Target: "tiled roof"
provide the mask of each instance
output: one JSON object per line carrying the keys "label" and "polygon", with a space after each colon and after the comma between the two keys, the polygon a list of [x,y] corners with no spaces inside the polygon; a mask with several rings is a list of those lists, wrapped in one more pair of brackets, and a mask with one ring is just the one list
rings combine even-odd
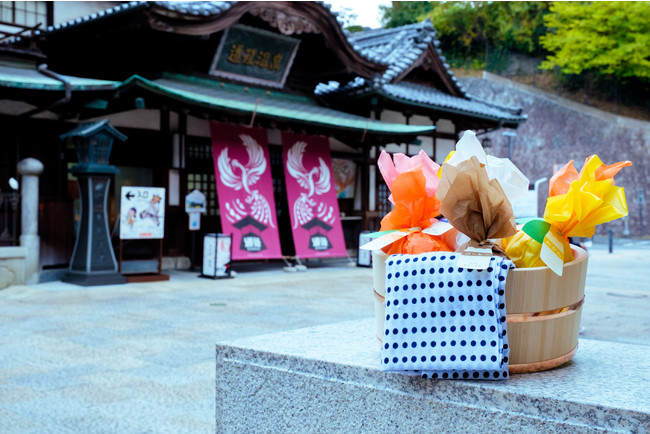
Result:
{"label": "tiled roof", "polygon": [[491,120],[500,120],[518,123],[523,121],[527,118],[520,108],[505,107],[485,101],[469,94],[465,98],[453,96],[431,87],[407,82],[401,82],[392,84],[358,78],[342,86],[336,82],[331,82],[327,84],[319,84],[315,90],[316,95],[324,97],[332,96],[361,97],[373,94],[379,94],[385,97],[410,104],[414,103],[422,106],[449,112],[454,112]]}
{"label": "tiled roof", "polygon": [[502,107],[469,96],[470,99],[461,98],[450,95],[439,90],[425,86],[412,83],[403,82],[396,84],[385,84],[381,89],[387,96],[445,110],[474,116],[485,119],[500,120],[520,123],[526,119],[526,115],[522,113],[521,109]]}
{"label": "tiled roof", "polygon": [[[8,88],[29,89],[51,91],[61,91],[65,89],[63,82],[47,76],[37,71],[36,68],[26,68],[0,65],[0,88]],[[121,82],[92,79],[88,78],[71,76],[59,74],[60,77],[70,83],[71,91],[88,90],[108,90],[116,88]]]}
{"label": "tiled roof", "polygon": [[218,15],[231,8],[235,1],[155,1],[154,4],[158,7],[166,9],[170,11],[186,15],[201,16],[211,16]]}
{"label": "tiled roof", "polygon": [[[32,35],[36,36],[69,28],[74,27],[81,24],[90,22],[137,9],[148,9],[154,6],[159,9],[166,10],[170,12],[185,15],[200,17],[214,17],[230,9],[238,1],[130,1],[114,7],[61,23],[49,26],[41,30],[35,30]],[[342,28],[344,23],[338,13],[331,10],[331,5],[322,1],[314,1],[329,11]],[[4,39],[0,44],[10,44],[21,41],[22,37],[18,36]]]}
{"label": "tiled roof", "polygon": [[[315,88],[315,94],[322,97],[337,96],[360,97],[376,93],[388,98],[398,100],[408,104],[412,103],[445,111],[460,113],[485,119],[518,123],[527,119],[521,109],[502,106],[485,101],[468,94],[449,68],[440,50],[436,31],[428,19],[422,22],[394,28],[371,30],[351,34],[347,37],[355,49],[371,60],[389,66],[383,76],[367,79],[359,77],[343,85],[337,82],[321,83]],[[454,96],[435,88],[403,81],[395,83],[394,79],[413,65],[425,52],[431,45],[442,63],[446,73],[459,91],[459,96]]]}
{"label": "tiled roof", "polygon": [[[130,1],[101,11],[92,13],[85,16],[46,27],[41,30],[35,30],[33,35],[38,35],[76,26],[77,25],[101,19],[110,16],[136,9],[143,9],[155,6],[160,9],[166,10],[184,15],[208,17],[214,17],[230,9],[238,1]],[[331,12],[331,13],[342,26],[343,22],[337,12],[331,11],[331,5],[321,1],[315,1]],[[6,44],[20,41],[22,38],[19,36],[5,39],[1,43]]]}
{"label": "tiled roof", "polygon": [[99,121],[82,123],[72,130],[59,136],[61,140],[70,137],[88,137],[102,130],[107,131],[120,140],[124,141],[128,138],[112,126],[109,119],[104,119]]}
{"label": "tiled roof", "polygon": [[[89,22],[109,16],[114,15],[138,8],[148,7],[153,2],[145,1],[131,1],[97,12],[65,22],[55,24],[42,29],[33,31],[34,36],[60,30],[62,29],[74,27],[80,24]],[[19,42],[22,37],[12,37],[7,39],[5,43]]]}
{"label": "tiled roof", "polygon": [[457,87],[464,94],[462,86],[450,70],[445,58],[438,47],[440,43],[437,38],[437,34],[430,19],[421,22],[394,28],[370,30],[349,34],[348,39],[355,49],[371,60],[389,66],[381,79],[386,82],[391,82],[422,56],[428,46],[432,45],[445,68],[446,72]]}
{"label": "tiled roof", "polygon": [[133,76],[120,85],[120,92],[124,91],[132,86],[136,86],[166,97],[214,110],[225,110],[249,114],[255,113],[262,118],[296,121],[300,123],[323,126],[332,129],[365,132],[369,134],[396,135],[400,136],[419,135],[431,133],[434,127],[387,123],[340,111],[318,105],[313,99],[284,93],[230,84],[222,85],[212,80],[180,75],[168,74],[164,78],[152,81],[137,76]]}
{"label": "tiled roof", "polygon": [[[141,9],[150,8],[153,6],[186,15],[201,16],[210,16],[217,15],[229,9],[236,1],[134,1],[130,1],[110,8],[68,21],[49,26],[40,30],[35,30],[33,35],[39,35],[73,27],[83,23],[86,23],[112,16],[136,9]],[[11,37],[2,42],[11,43],[20,41],[22,37]]]}
{"label": "tiled roof", "polygon": [[[429,20],[418,23],[394,28],[370,30],[346,35],[348,41],[359,54],[373,62],[388,66],[383,75],[370,78],[359,77],[344,85],[334,82],[318,85],[315,90],[315,94],[322,97],[340,94],[356,96],[377,92],[387,97],[411,103],[420,104],[449,111],[453,111],[483,118],[517,122],[525,120],[526,116],[522,114],[520,109],[499,106],[467,94],[449,68],[440,50],[436,32]],[[97,13],[35,31],[36,34],[52,32],[140,8],[156,7],[174,13],[199,17],[209,17],[218,15],[229,9],[237,2],[231,1],[131,1]],[[394,79],[398,77],[420,59],[428,47],[432,47],[443,64],[445,71],[459,92],[459,97],[452,96],[434,88],[405,82],[393,83]],[[6,39],[7,43],[18,41],[20,37]],[[330,5],[318,1],[328,10]],[[52,83],[55,87],[61,84]]]}

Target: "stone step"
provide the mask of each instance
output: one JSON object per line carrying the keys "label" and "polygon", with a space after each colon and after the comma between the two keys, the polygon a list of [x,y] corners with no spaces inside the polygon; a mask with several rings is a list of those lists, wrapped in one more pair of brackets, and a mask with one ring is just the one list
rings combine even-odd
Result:
{"label": "stone step", "polygon": [[650,432],[650,347],[591,340],[580,340],[578,352],[572,361],[556,369],[539,373],[512,375],[509,380],[489,381],[434,380],[379,371],[380,349],[374,334],[374,318],[321,326],[259,336],[217,345],[216,376],[216,432],[489,432],[538,432],[559,431],[600,432],[605,431]]}

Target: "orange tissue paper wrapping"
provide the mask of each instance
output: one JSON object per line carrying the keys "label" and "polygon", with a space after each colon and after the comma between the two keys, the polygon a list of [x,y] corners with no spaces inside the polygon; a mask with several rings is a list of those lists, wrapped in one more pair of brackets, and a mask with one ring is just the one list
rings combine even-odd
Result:
{"label": "orange tissue paper wrapping", "polygon": [[388,255],[399,253],[414,254],[435,251],[453,251],[456,244],[457,231],[452,230],[448,231],[441,235],[435,235],[423,231],[435,224],[440,213],[440,202],[435,195],[439,181],[436,175],[440,165],[432,161],[422,150],[418,155],[409,158],[402,154],[395,154],[392,161],[388,153],[383,150],[377,164],[392,194],[389,199],[395,204],[394,208],[381,221],[381,231],[400,230],[409,233],[381,249]]}

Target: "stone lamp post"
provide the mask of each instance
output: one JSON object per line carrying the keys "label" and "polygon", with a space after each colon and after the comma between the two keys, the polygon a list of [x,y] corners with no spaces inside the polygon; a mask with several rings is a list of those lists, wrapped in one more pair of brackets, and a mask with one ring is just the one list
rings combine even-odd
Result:
{"label": "stone lamp post", "polygon": [[110,237],[107,214],[107,199],[111,175],[119,172],[117,168],[108,164],[114,138],[125,141],[127,137],[111,126],[108,120],[81,124],[73,130],[59,137],[63,140],[70,140],[74,144],[80,163],[69,170],[77,177],[81,201],[81,221],[69,268],[62,281],[85,286],[89,286],[126,283],[126,279],[119,272]]}

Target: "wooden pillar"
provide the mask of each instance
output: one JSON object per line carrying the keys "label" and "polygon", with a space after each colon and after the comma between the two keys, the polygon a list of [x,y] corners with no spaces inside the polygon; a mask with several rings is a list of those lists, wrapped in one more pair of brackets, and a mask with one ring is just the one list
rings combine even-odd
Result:
{"label": "wooden pillar", "polygon": [[[406,125],[410,125],[410,118],[411,118],[413,114],[409,112],[404,112],[403,115],[405,118],[405,123]],[[405,154],[408,156],[410,156],[410,152],[409,145],[410,147],[410,142],[406,142],[405,150]]]}
{"label": "wooden pillar", "polygon": [[168,108],[166,107],[161,107],[160,110],[160,131],[163,133],[169,134],[170,132],[170,112]]}
{"label": "wooden pillar", "polygon": [[[435,129],[432,133],[432,154],[434,154],[430,157],[435,161],[438,162],[437,159],[437,136],[436,131]],[[433,117],[429,117],[432,122],[433,126],[436,126],[438,119]]]}
{"label": "wooden pillar", "polygon": [[369,155],[370,147],[364,145],[363,152],[363,163],[361,167],[362,189],[361,188],[362,198],[361,204],[362,210],[362,230],[368,230],[369,226],[369,204],[370,188],[369,171],[370,157]]}

